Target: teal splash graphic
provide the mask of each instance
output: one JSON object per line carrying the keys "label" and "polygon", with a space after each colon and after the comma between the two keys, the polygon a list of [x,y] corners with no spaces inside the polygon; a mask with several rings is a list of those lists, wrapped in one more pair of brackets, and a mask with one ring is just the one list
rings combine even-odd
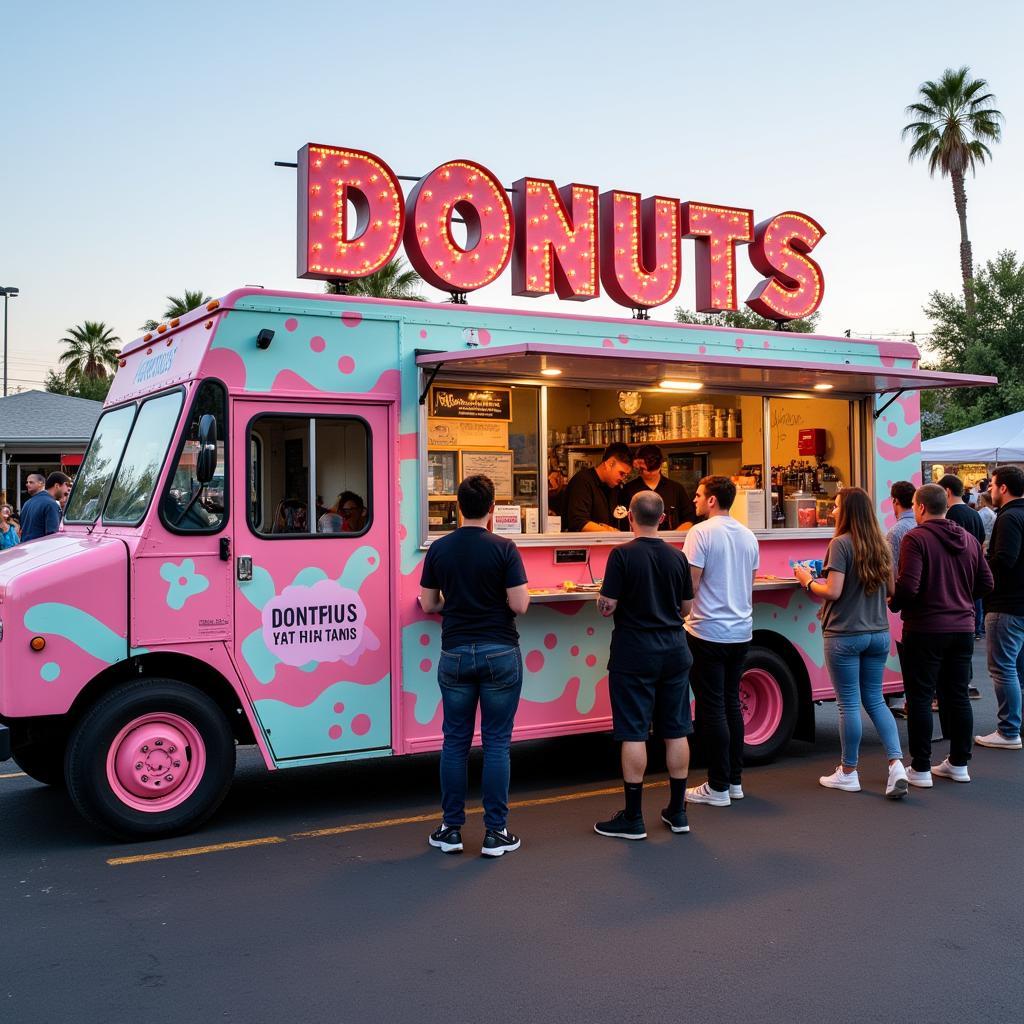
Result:
{"label": "teal splash graphic", "polygon": [[172,562],[166,562],[161,565],[160,576],[168,585],[166,604],[175,611],[180,610],[189,598],[197,595],[207,590],[210,584],[209,579],[196,571],[194,559],[186,558],[179,564]]}
{"label": "teal splash graphic", "polygon": [[64,603],[46,602],[34,606],[25,613],[24,622],[25,628],[32,633],[55,635],[67,639],[91,656],[108,664],[123,660],[128,656],[126,637],[120,636],[99,620],[81,609]]}

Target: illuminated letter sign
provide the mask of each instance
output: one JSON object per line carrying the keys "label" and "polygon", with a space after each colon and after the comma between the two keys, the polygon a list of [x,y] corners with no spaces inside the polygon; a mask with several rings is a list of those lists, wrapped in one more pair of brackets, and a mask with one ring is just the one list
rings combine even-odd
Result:
{"label": "illuminated letter sign", "polygon": [[[423,279],[435,287],[455,293],[472,291],[493,282],[504,270],[510,259],[513,240],[512,209],[504,188],[486,168],[469,160],[457,160],[443,164],[418,182],[409,197],[409,212],[405,232],[405,249],[410,262]],[[465,221],[468,245],[464,248],[455,241],[450,226],[455,212]]]}
{"label": "illuminated letter sign", "polygon": [[[464,294],[495,282],[512,260],[512,294],[531,297],[557,294],[560,299],[580,301],[598,297],[601,287],[619,305],[641,311],[671,302],[681,283],[681,239],[695,239],[696,308],[705,314],[737,310],[736,245],[749,243],[750,261],[763,278],[745,302],[753,311],[775,322],[809,317],[821,305],[825,282],[819,266],[809,255],[826,233],[813,218],[791,210],[757,224],[750,209],[655,196],[641,200],[639,193],[572,184],[558,188],[551,179],[527,175],[516,182],[510,199],[500,181],[482,165],[463,159],[448,161],[418,181],[405,201],[395,173],[370,152],[308,144],[298,152],[298,277],[332,280],[365,278],[392,261],[403,241],[409,262],[425,282],[464,301]],[[465,241],[460,245],[451,228],[456,219],[465,225]]]}
{"label": "illuminated letter sign", "polygon": [[695,251],[696,257],[696,309],[700,312],[710,313],[737,309],[735,266],[735,248],[737,243],[750,241],[753,236],[753,214],[752,210],[689,202],[682,204],[682,237],[696,239]]}
{"label": "illuminated letter sign", "polygon": [[758,284],[746,301],[748,306],[760,315],[773,320],[790,320],[808,317],[819,307],[823,297],[824,283],[820,267],[805,254],[812,251],[825,233],[819,224],[804,214],[790,211],[758,224],[750,251],[751,262],[760,273],[768,276]]}
{"label": "illuminated letter sign", "polygon": [[598,278],[597,190],[595,186],[573,184],[556,191],[553,181],[527,177],[515,182],[513,194],[516,241],[512,267],[512,294],[523,296],[541,296],[556,291],[560,299],[585,300],[596,297],[599,293]]}
{"label": "illuminated letter sign", "polygon": [[[393,258],[399,247],[404,223],[404,198],[396,177],[386,163],[368,152],[307,144],[298,154],[299,235],[298,242],[298,277],[357,279],[379,270]],[[358,221],[354,231],[349,223],[348,202],[355,207]]]}
{"label": "illuminated letter sign", "polygon": [[652,196],[641,203],[639,194],[615,190],[601,194],[601,277],[606,291],[613,300],[626,307],[647,308],[668,302],[677,292],[680,282],[680,205],[678,200]]}

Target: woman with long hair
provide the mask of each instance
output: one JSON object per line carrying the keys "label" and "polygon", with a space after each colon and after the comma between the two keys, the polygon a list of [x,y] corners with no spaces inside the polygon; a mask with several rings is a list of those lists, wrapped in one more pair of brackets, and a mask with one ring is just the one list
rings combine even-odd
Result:
{"label": "woman with long hair", "polygon": [[821,614],[826,665],[835,690],[839,709],[842,762],[832,774],[818,779],[827,788],[856,792],[861,789],[857,766],[862,733],[861,706],[867,711],[885,747],[889,766],[884,796],[898,800],[907,794],[908,786],[897,725],[882,696],[883,671],[891,647],[886,598],[894,592],[894,581],[891,549],[881,529],[869,496],[862,488],[845,488],[837,494],[835,507],[836,529],[826,554],[822,578],[816,580],[807,568],[799,564],[793,572],[806,591],[824,602]]}

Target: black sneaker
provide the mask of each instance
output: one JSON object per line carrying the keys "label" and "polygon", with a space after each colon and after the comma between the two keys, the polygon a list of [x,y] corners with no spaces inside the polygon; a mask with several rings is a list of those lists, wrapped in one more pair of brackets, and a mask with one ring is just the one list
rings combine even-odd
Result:
{"label": "black sneaker", "polygon": [[520,838],[511,833],[507,828],[501,830],[487,829],[481,851],[482,856],[495,857],[500,857],[509,852],[513,852],[519,849],[521,844]]}
{"label": "black sneaker", "polygon": [[625,810],[621,810],[609,820],[597,822],[594,826],[595,832],[603,836],[636,840],[642,840],[648,838],[644,822],[642,817],[632,818],[627,818]]}
{"label": "black sneaker", "polygon": [[668,825],[673,833],[686,833],[690,831],[685,809],[672,813],[667,808],[661,811],[661,820]]}
{"label": "black sneaker", "polygon": [[460,826],[448,826],[442,823],[429,837],[428,841],[431,846],[438,848],[443,852],[449,854],[463,852],[463,845]]}

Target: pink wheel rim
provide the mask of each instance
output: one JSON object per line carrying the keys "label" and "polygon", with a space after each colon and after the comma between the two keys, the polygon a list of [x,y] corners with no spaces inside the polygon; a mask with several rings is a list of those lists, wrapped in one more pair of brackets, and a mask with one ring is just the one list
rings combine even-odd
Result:
{"label": "pink wheel rim", "polygon": [[199,732],[193,724],[178,715],[160,712],[141,716],[128,723],[115,736],[107,752],[106,771],[108,782],[118,800],[132,809],[147,813],[163,812],[181,805],[194,793],[205,773],[206,757],[205,745]]}
{"label": "pink wheel rim", "polygon": [[783,714],[783,702],[781,689],[775,677],[768,671],[761,669],[750,669],[743,673],[740,683],[739,692],[746,744],[750,746],[758,746],[769,740],[779,728]]}

